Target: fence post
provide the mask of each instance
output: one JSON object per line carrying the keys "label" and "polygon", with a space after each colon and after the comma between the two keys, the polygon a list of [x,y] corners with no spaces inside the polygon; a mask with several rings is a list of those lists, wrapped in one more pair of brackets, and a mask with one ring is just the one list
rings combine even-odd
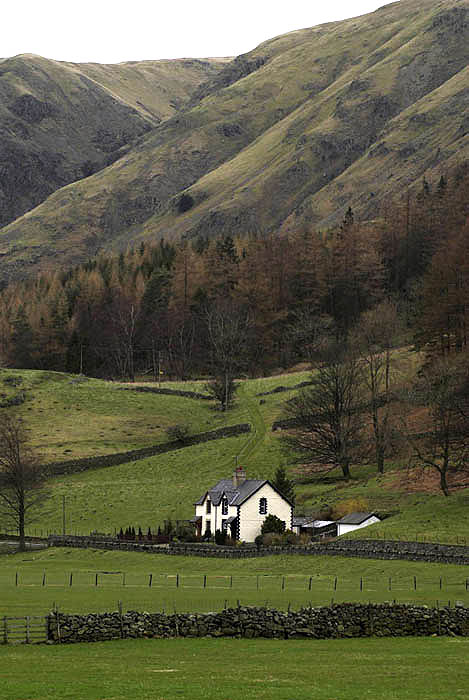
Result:
{"label": "fence post", "polygon": [[364,590],[363,589],[363,579],[364,578],[360,577],[360,591]]}
{"label": "fence post", "polygon": [[337,589],[337,577],[335,577],[334,584],[334,591],[338,590]]}
{"label": "fence post", "polygon": [[417,590],[417,581],[416,576],[412,577],[414,578],[414,590]]}
{"label": "fence post", "polygon": [[152,572],[149,576],[149,586],[151,589],[152,585],[152,579],[153,575]]}
{"label": "fence post", "polygon": [[8,635],[7,618],[8,617],[4,616],[3,621],[3,636],[4,644],[8,644]]}
{"label": "fence post", "polygon": [[122,601],[118,600],[118,610],[120,626],[120,630],[121,638],[124,638],[123,616],[122,613]]}
{"label": "fence post", "polygon": [[70,576],[69,585],[71,588],[73,581],[73,574],[71,571]]}
{"label": "fence post", "polygon": [[44,587],[46,583],[46,572],[43,573],[42,586]]}
{"label": "fence post", "polygon": [[309,585],[308,590],[311,591],[312,587],[312,577],[310,577],[309,580]]}
{"label": "fence post", "polygon": [[204,577],[204,581],[203,586],[205,590],[206,587],[207,580],[207,576],[205,573]]}
{"label": "fence post", "polygon": [[282,576],[282,583],[281,590],[284,591],[285,589],[285,576]]}
{"label": "fence post", "polygon": [[180,587],[179,586],[179,575],[177,572],[176,577],[176,588]]}
{"label": "fence post", "polygon": [[15,586],[18,586],[18,572],[16,572],[15,579]]}
{"label": "fence post", "polygon": [[439,582],[439,589],[442,590],[442,578],[440,575]]}
{"label": "fence post", "polygon": [[388,584],[388,590],[391,591],[392,589],[392,581],[391,577],[389,577]]}
{"label": "fence post", "polygon": [[97,588],[98,584],[98,573],[96,573],[95,578],[95,585]]}

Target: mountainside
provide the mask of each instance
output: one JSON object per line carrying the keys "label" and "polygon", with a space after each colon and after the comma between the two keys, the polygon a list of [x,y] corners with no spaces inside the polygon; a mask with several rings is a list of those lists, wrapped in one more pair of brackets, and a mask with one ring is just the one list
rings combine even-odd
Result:
{"label": "mountainside", "polygon": [[64,185],[87,176],[116,160],[130,143],[173,114],[186,102],[196,87],[218,70],[219,63],[211,61],[186,60],[174,61],[151,61],[108,65],[63,63],[31,55],[21,55],[0,61],[0,225],[4,225],[40,203],[50,194]]}
{"label": "mountainside", "polygon": [[[55,266],[57,259],[76,263],[101,247],[119,247],[140,238],[275,232],[305,226],[327,227],[341,220],[349,204],[361,217],[373,217],[384,200],[419,182],[425,174],[429,180],[469,157],[468,86],[469,40],[469,0],[403,0],[361,17],[297,31],[273,39],[229,63],[194,90],[188,107],[156,127],[110,166],[51,195],[44,203],[1,230],[0,250],[3,254],[4,278],[22,275],[36,266]],[[151,120],[141,105],[135,130],[143,129]],[[99,66],[92,69],[104,82]]]}

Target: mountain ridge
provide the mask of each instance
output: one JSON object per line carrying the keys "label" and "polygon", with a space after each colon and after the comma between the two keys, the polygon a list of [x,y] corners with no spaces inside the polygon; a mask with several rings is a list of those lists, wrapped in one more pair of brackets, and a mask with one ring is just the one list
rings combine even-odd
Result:
{"label": "mountain ridge", "polygon": [[383,201],[420,182],[425,173],[437,176],[455,163],[469,158],[469,145],[465,129],[467,66],[469,59],[469,0],[401,0],[367,15],[280,35],[230,62],[198,85],[180,112],[160,123],[110,166],[51,195],[44,203],[0,231],[5,277],[21,276],[26,268],[52,265],[57,258],[73,264],[102,248],[121,248],[139,239],[208,236],[245,233],[263,235],[305,226],[326,228],[339,222],[349,204],[364,218],[376,216]]}

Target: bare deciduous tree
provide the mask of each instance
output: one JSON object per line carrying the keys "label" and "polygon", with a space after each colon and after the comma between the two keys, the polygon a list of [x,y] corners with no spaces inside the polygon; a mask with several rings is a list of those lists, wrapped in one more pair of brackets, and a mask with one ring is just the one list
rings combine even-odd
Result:
{"label": "bare deciduous tree", "polygon": [[383,473],[385,458],[392,448],[391,393],[391,353],[392,343],[398,329],[398,319],[396,306],[387,300],[374,309],[363,314],[353,336],[353,342],[360,353],[364,369],[364,380],[368,395],[367,399],[368,411],[371,420],[375,458],[378,472]]}
{"label": "bare deciduous tree", "polygon": [[251,323],[249,314],[240,312],[228,306],[218,306],[207,310],[206,319],[213,371],[213,381],[207,384],[207,390],[211,392],[216,399],[220,401],[223,410],[227,409],[231,401],[235,388],[234,380],[236,373],[242,369],[249,345],[248,335]]}
{"label": "bare deciduous tree", "polygon": [[357,451],[362,443],[362,432],[363,420],[361,414],[363,403],[362,385],[363,379],[362,365],[350,350],[335,345],[328,352],[326,361],[312,376],[312,387],[303,390],[286,404],[286,414],[295,422],[295,428],[284,439],[289,448],[293,449],[299,459],[309,463],[319,465],[322,470],[330,470],[340,468],[345,478],[350,478],[350,466],[357,456]]}
{"label": "bare deciduous tree", "polygon": [[411,401],[415,406],[427,409],[423,422],[418,428],[406,429],[406,434],[412,449],[414,462],[438,472],[440,481],[440,487],[445,496],[449,496],[448,475],[453,472],[469,471],[469,372],[466,358],[442,358],[424,369],[412,392]]}
{"label": "bare deciduous tree", "polygon": [[1,416],[0,421],[0,515],[17,530],[20,538],[19,544],[21,552],[25,550],[25,526],[32,518],[35,510],[47,496],[44,469],[38,459],[29,446],[25,427],[19,419],[9,416]]}

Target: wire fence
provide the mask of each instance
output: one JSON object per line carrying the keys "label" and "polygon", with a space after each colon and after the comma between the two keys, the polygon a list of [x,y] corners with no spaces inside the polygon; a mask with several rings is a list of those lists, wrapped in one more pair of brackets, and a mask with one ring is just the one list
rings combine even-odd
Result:
{"label": "wire fence", "polygon": [[313,574],[253,574],[149,573],[118,571],[83,571],[43,572],[23,570],[0,574],[0,582],[3,586],[28,587],[82,587],[107,588],[123,587],[156,588],[166,590],[179,590],[260,591],[285,591],[308,592],[319,590],[330,593],[343,592],[398,592],[439,591],[469,593],[469,577],[464,576],[465,571],[459,576],[450,577],[443,575],[432,577],[413,576],[353,577]]}

